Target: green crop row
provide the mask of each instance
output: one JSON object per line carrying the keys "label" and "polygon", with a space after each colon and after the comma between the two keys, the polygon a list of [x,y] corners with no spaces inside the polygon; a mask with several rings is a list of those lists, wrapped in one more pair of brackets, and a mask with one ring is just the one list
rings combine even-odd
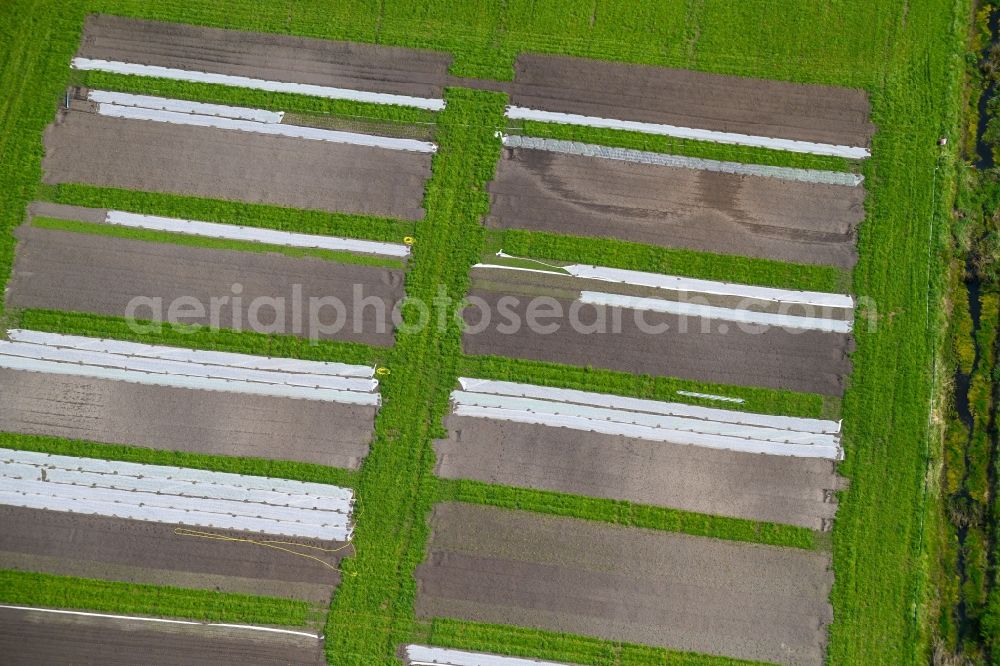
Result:
{"label": "green crop row", "polygon": [[32,226],[53,230],[192,247],[260,253],[276,253],[295,258],[313,257],[339,263],[402,269],[403,262],[395,258],[316,248],[293,247],[246,241],[217,238],[154,230],[43,217],[39,216],[32,219]]}
{"label": "green crop row", "polygon": [[510,487],[470,480],[451,480],[439,479],[437,502],[455,501],[531,511],[603,522],[619,525],[638,527],[737,541],[815,550],[818,546],[817,533],[810,529],[772,523],[710,515],[615,500],[587,497],[563,493]]}
{"label": "green crop row", "polygon": [[93,89],[166,97],[170,98],[312,115],[330,115],[363,121],[376,121],[397,124],[434,125],[436,112],[412,107],[333,99],[290,93],[274,92],[215,84],[181,81],[146,76],[126,75],[95,71],[74,71],[69,83]]}
{"label": "green crop row", "polygon": [[111,460],[144,464],[192,468],[252,476],[278,478],[348,487],[353,487],[357,473],[349,470],[308,463],[247,457],[238,457],[153,449],[126,445],[112,444],[45,436],[0,432],[0,448],[28,451],[58,455]]}
{"label": "green crop row", "polygon": [[123,317],[74,312],[29,309],[11,313],[6,323],[10,328],[24,328],[38,331],[114,339],[151,344],[318,361],[327,361],[370,366],[381,364],[388,355],[388,350],[353,342],[309,339],[295,336],[211,328],[205,326],[165,323],[141,320],[131,322]]}
{"label": "green crop row", "polygon": [[701,141],[630,131],[534,121],[522,121],[510,127],[510,131],[528,136],[572,141],[638,150],[715,160],[774,166],[837,171],[859,171],[859,163],[842,158],[784,151],[771,149]]}
{"label": "green crop row", "polygon": [[398,220],[349,214],[276,207],[270,205],[218,200],[190,196],[100,187],[82,184],[69,183],[37,188],[37,199],[55,203],[88,207],[113,209],[135,213],[230,224],[319,235],[347,237],[401,243],[404,238],[415,233],[416,223]]}
{"label": "green crop row", "polygon": [[[579,367],[546,362],[491,356],[464,356],[459,363],[460,376],[500,380],[606,393],[647,399],[696,404],[703,406],[767,414],[820,418],[837,418],[839,400],[815,394],[799,393],[785,390],[715,384],[665,377],[642,375],[589,367]],[[744,399],[744,403],[729,403],[678,394],[681,390]]]}
{"label": "green crop row", "polygon": [[525,628],[463,621],[447,618],[436,618],[424,627],[418,627],[411,639],[415,643],[423,642],[442,647],[473,650],[541,659],[554,659],[584,666],[747,666],[758,663],[747,661],[602,640]]}
{"label": "green crop row", "polygon": [[676,275],[704,279],[781,288],[841,293],[849,292],[851,284],[850,272],[831,266],[796,264],[772,260],[659,247],[609,238],[591,238],[516,229],[490,231],[486,251],[494,253],[501,250],[508,254],[529,258],[591,264],[616,268]]}
{"label": "green crop row", "polygon": [[0,570],[0,601],[5,604],[66,609],[81,609],[123,614],[172,617],[214,622],[302,627],[307,625],[318,612],[304,601],[203,590],[110,581],[9,570]]}

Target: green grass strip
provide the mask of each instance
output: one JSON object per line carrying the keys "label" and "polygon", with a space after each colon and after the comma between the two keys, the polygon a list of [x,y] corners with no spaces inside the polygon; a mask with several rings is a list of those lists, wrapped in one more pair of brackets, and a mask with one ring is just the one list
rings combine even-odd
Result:
{"label": "green grass strip", "polygon": [[774,166],[834,171],[857,171],[861,168],[858,163],[842,158],[790,152],[764,148],[716,143],[649,134],[640,132],[534,121],[520,121],[518,133],[528,136],[565,140],[645,151],[715,160]]}
{"label": "green grass strip", "polygon": [[128,583],[20,571],[0,570],[0,601],[6,604],[67,609],[76,609],[123,614],[169,617],[215,622],[304,627],[315,612],[308,603],[295,600],[165,586]]}
{"label": "green grass strip", "polygon": [[417,223],[385,218],[280,207],[268,205],[211,199],[181,195],[102,187],[73,183],[40,186],[37,191],[37,199],[62,204],[120,210],[135,213],[238,225],[320,235],[365,239],[401,243],[405,237],[414,235]]}
{"label": "green grass strip", "polygon": [[[822,395],[767,388],[723,385],[672,378],[633,374],[618,371],[496,356],[463,356],[459,366],[461,376],[517,382],[672,402],[680,402],[710,407],[757,413],[825,419],[832,408],[827,406],[828,399]],[[744,403],[731,403],[680,395],[679,390],[744,399]]]}
{"label": "green grass strip", "polygon": [[591,238],[516,229],[490,231],[486,251],[492,253],[501,250],[512,255],[558,261],[590,264],[618,268],[761,286],[839,293],[849,293],[851,285],[850,271],[830,266],[797,264],[773,260],[660,247],[608,238]]}
{"label": "green grass strip", "polygon": [[29,309],[12,313],[7,326],[47,332],[106,338],[159,345],[318,361],[327,361],[370,366],[382,363],[389,351],[353,342],[324,340],[311,340],[294,336],[210,328],[206,326],[164,323],[139,320],[133,325],[124,317],[52,310]]}
{"label": "green grass strip", "polygon": [[456,501],[570,517],[621,525],[737,541],[813,550],[817,548],[816,533],[808,528],[698,513],[616,500],[589,497],[565,493],[504,486],[466,479],[459,480],[439,479],[437,502]]}
{"label": "green grass strip", "polygon": [[247,457],[236,457],[176,451],[167,451],[127,445],[101,443],[82,440],[4,432],[0,432],[0,448],[4,448],[58,455],[101,459],[155,465],[182,467],[262,477],[278,478],[348,487],[354,486],[356,472],[316,464]]}
{"label": "green grass strip", "polygon": [[[433,322],[442,321],[447,327],[426,326],[399,333],[387,365],[394,371],[381,382],[383,404],[376,421],[376,439],[360,473],[356,489],[363,516],[357,523],[354,542],[357,556],[342,563],[348,573],[334,598],[327,628],[327,654],[331,663],[367,666],[398,663],[393,656],[397,644],[410,637],[415,620],[414,601],[416,590],[414,570],[424,558],[435,487],[432,439],[444,435],[442,422],[457,375],[457,364],[461,351],[461,330],[455,309],[469,288],[469,268],[479,259],[484,233],[480,221],[490,207],[485,185],[491,180],[502,146],[494,131],[502,127],[506,96],[493,93],[451,88],[446,90],[447,108],[438,115],[438,150],[433,159],[433,176],[428,184],[425,202],[427,217],[421,224],[422,235],[415,246],[406,282],[407,295],[434,304]],[[416,314],[404,309],[404,320],[414,321]],[[448,296],[450,302],[442,303],[438,295]]]}
{"label": "green grass strip", "polygon": [[434,646],[565,662],[588,666],[745,666],[760,663],[715,656],[705,655],[610,641],[519,627],[462,621],[448,618],[436,618],[422,631],[417,631],[411,639],[415,642],[425,642]]}
{"label": "green grass strip", "polygon": [[113,225],[42,217],[34,217],[31,225],[40,228],[101,236],[202,248],[260,253],[278,253],[292,258],[313,257],[339,263],[402,269],[403,261],[395,258],[316,248],[292,247],[247,241],[218,238]]}
{"label": "green grass strip", "polygon": [[70,83],[94,89],[156,96],[170,98],[313,115],[332,115],[363,120],[410,124],[434,125],[436,112],[406,106],[370,103],[347,100],[337,100],[291,93],[274,92],[214,84],[182,81],[146,76],[119,74],[95,71],[73,71]]}

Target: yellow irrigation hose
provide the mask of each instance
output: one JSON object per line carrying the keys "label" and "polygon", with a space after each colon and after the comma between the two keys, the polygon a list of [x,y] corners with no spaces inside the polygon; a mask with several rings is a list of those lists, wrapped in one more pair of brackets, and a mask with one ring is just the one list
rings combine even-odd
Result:
{"label": "yellow irrigation hose", "polygon": [[[223,534],[179,527],[174,529],[175,535],[237,543],[247,543],[277,550],[315,561],[332,570],[341,574],[353,577],[359,575],[355,572],[346,572],[341,568],[313,555],[293,550],[290,546],[329,553],[337,553],[353,545],[353,535],[341,546],[334,548],[327,548],[296,542],[273,540],[260,540],[248,538],[235,537]],[[363,512],[359,509],[355,517],[355,523]]]}
{"label": "yellow irrigation hose", "polygon": [[299,552],[287,546],[291,546],[331,553],[338,552],[352,545],[350,541],[336,548],[325,548],[302,543],[272,540],[258,540],[247,538],[234,537],[222,534],[182,528],[175,528],[174,533],[179,536],[184,536],[237,543],[247,543],[270,548],[315,561],[328,568],[344,575],[356,576],[358,574],[345,572],[339,567],[311,554]]}

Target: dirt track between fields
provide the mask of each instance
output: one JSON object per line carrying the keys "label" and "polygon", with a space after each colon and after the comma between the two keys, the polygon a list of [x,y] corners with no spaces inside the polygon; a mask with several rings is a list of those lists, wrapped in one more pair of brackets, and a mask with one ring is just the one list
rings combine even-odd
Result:
{"label": "dirt track between fields", "polygon": [[59,437],[208,454],[296,461],[356,469],[367,454],[374,427],[375,407],[315,401],[146,385],[80,377],[0,369],[0,431]]}
{"label": "dirt track between fields", "polygon": [[521,54],[516,60],[512,99],[515,105],[545,110],[807,141],[868,147],[875,127],[869,121],[870,108],[866,93],[861,90],[782,82],[560,56]]}
{"label": "dirt track between fields", "polygon": [[89,16],[86,22],[82,44],[77,56],[289,82],[356,89],[366,91],[432,97],[441,97],[451,59],[449,54],[433,51],[210,28],[107,16]]}
{"label": "dirt track between fields", "polygon": [[81,110],[62,111],[45,133],[44,183],[84,183],[100,186],[178,194],[309,209],[419,220],[425,215],[422,207],[425,181],[430,177],[431,155],[427,154],[210,128],[101,116]]}
{"label": "dirt track between fields", "polygon": [[204,626],[194,626],[52,614],[35,611],[0,609],[0,651],[7,666],[29,666],[67,664],[99,664],[103,666],[174,666],[179,665],[228,666],[296,664],[319,666],[326,663],[321,641],[305,637]]}
{"label": "dirt track between fields", "polygon": [[438,476],[636,502],[709,514],[789,524],[815,529],[824,529],[824,522],[833,518],[837,508],[835,500],[825,501],[826,491],[838,488],[838,481],[832,461],[716,450],[600,434],[569,429],[451,415],[444,421],[450,436],[435,443]]}
{"label": "dirt track between fields", "polygon": [[449,503],[435,507],[427,560],[417,568],[417,613],[422,619],[441,616],[595,636],[600,638],[789,664],[822,664],[826,625],[833,615],[827,599],[832,580],[827,554],[724,541],[488,507]]}
{"label": "dirt track between fields", "polygon": [[557,154],[540,150],[506,149],[489,188],[492,204],[487,226],[495,228],[515,228],[591,237],[607,237],[662,246],[812,264],[826,264],[850,269],[856,262],[856,229],[864,217],[864,188],[813,184],[754,176],[744,176],[666,166],[637,164],[592,157]]}
{"label": "dirt track between fields", "polygon": [[[753,333],[754,327],[743,328],[732,322],[605,307],[607,326],[592,334],[574,330],[569,313],[573,304],[568,300],[548,299],[547,303],[561,307],[562,317],[535,316],[535,332],[528,324],[528,311],[535,298],[509,296],[489,291],[471,290],[470,297],[482,299],[491,315],[490,325],[481,331],[480,311],[475,306],[465,309],[465,320],[472,328],[463,333],[463,349],[468,354],[505,356],[583,366],[590,366],[634,373],[669,376],[698,381],[733,385],[754,386],[841,396],[851,365],[847,354],[853,347],[852,337],[845,334],[768,327],[760,333]],[[589,327],[598,321],[596,306],[585,305],[579,308],[579,323]],[[665,324],[670,327],[663,333],[644,332],[636,319],[650,327]],[[514,316],[522,323],[518,326],[502,329]],[[547,335],[540,326],[557,326],[558,330]],[[613,323],[618,315],[621,320],[620,332],[614,332]],[[505,307],[498,306],[501,298],[516,298]],[[536,304],[537,312],[549,312]]]}
{"label": "dirt track between fields", "polygon": [[[19,562],[25,570],[129,582],[196,587],[190,580],[193,574],[195,583],[211,580],[213,589],[230,592],[247,593],[246,580],[255,580],[259,594],[283,596],[298,595],[307,590],[305,600],[327,600],[340,578],[339,572],[310,559],[255,544],[182,536],[174,533],[175,525],[0,505],[0,562],[6,566]],[[271,538],[334,549],[344,545],[340,542],[281,537],[207,528],[184,528],[243,538],[265,539]],[[350,547],[339,552],[319,554],[321,558],[336,567],[340,558],[352,554]],[[318,550],[303,550],[317,556]]]}
{"label": "dirt track between fields", "polygon": [[[194,298],[201,306],[201,316],[185,316],[182,323],[212,325],[212,299],[219,299],[215,325],[225,328],[310,336],[310,299],[336,298],[343,306],[342,314],[334,304],[315,309],[319,322],[332,327],[338,320],[343,323],[339,331],[315,329],[315,337],[351,341],[387,347],[394,343],[391,308],[403,297],[403,274],[401,270],[338,263],[319,258],[201,248],[44,229],[24,225],[15,232],[19,240],[13,277],[8,288],[8,303],[14,307],[52,309],[124,316],[134,298],[162,298],[160,312],[147,300],[132,313],[138,319],[163,321],[170,316],[170,304],[184,297],[192,307],[175,312],[193,312]],[[382,305],[362,308],[364,298]],[[354,299],[356,284],[361,298]]]}

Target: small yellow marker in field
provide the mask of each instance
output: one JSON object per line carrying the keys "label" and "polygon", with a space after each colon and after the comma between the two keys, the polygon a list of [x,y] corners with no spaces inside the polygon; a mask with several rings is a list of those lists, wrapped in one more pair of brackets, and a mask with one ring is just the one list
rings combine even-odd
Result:
{"label": "small yellow marker in field", "polygon": [[378,367],[376,370],[376,375],[381,376],[386,376],[390,374],[391,374],[391,370],[389,368],[385,367]]}
{"label": "small yellow marker in field", "polygon": [[405,245],[412,246],[415,242],[415,238],[411,236],[406,236],[408,237],[404,237],[403,241]]}

